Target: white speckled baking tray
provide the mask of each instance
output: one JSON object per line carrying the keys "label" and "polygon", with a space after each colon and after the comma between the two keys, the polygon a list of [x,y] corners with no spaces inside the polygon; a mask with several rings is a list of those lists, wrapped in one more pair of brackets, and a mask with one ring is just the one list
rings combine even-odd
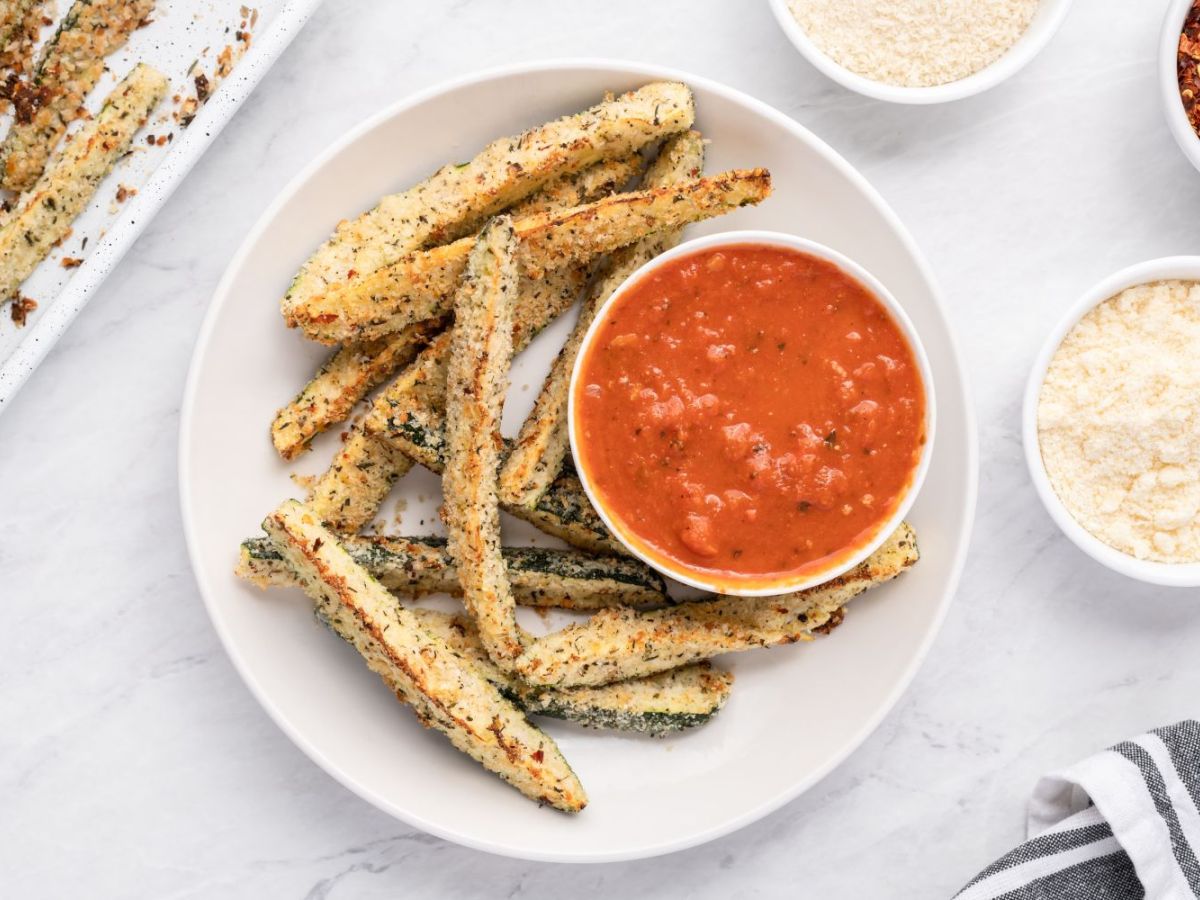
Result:
{"label": "white speckled baking tray", "polygon": [[[109,89],[140,60],[156,67],[171,78],[171,94],[184,98],[195,94],[193,79],[196,70],[211,75],[222,48],[236,44],[235,33],[243,23],[242,6],[259,10],[249,48],[186,129],[175,118],[181,104],[170,99],[164,101],[138,138],[135,152],[122,161],[101,186],[91,205],[76,222],[72,234],[25,283],[21,293],[39,303],[23,329],[12,323],[7,306],[0,307],[0,413],[61,336],[228,121],[322,0],[158,0],[151,24],[135,32],[122,50],[108,58],[108,70],[89,98],[87,108],[97,111]],[[149,147],[146,135],[174,135],[168,145]],[[114,200],[121,185],[137,191],[121,204]],[[82,258],[84,263],[75,269],[62,268],[63,257]],[[58,0],[58,16],[66,12],[71,0]],[[7,120],[1,119],[0,134],[7,130]]]}

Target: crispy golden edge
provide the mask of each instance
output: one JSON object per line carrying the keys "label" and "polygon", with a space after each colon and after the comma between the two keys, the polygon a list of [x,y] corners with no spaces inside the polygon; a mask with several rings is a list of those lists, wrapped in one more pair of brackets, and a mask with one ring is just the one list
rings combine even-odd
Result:
{"label": "crispy golden edge", "polygon": [[272,441],[281,458],[291,461],[308,449],[313,438],[330,427],[347,419],[355,406],[368,392],[414,360],[420,351],[445,324],[444,320],[433,320],[416,324],[376,340],[344,345],[329,358],[296,398],[278,411],[271,427]]}
{"label": "crispy golden edge", "polygon": [[[391,442],[378,430],[370,427],[376,413],[371,414],[362,425],[353,425],[341,450],[310,493],[310,502],[324,515],[329,515],[328,524],[340,533],[357,533],[372,521],[393,485],[412,467],[412,461],[404,455],[404,448]],[[513,342],[519,352],[547,323],[573,305],[584,285],[587,273],[580,267],[567,267],[539,281],[523,280],[514,319]],[[440,410],[444,408],[445,366],[452,332],[442,331],[400,372],[375,402],[374,408],[415,408],[427,404]],[[641,159],[635,155],[603,162],[575,175],[562,177],[517,207],[528,212],[558,208],[562,203],[593,199],[619,188],[641,169]]]}
{"label": "crispy golden edge", "polygon": [[[540,278],[546,271],[592,260],[599,255],[634,242],[659,231],[673,229],[762,201],[770,194],[770,174],[764,169],[736,170],[660,188],[615,195],[563,211],[530,216],[513,223],[521,243],[520,262],[523,275]],[[446,312],[472,246],[469,239],[415,253],[360,280],[299,304],[288,317],[288,327],[299,327],[313,340],[325,343],[376,337]]]}
{"label": "crispy golden edge", "polygon": [[[549,712],[557,718],[579,721],[591,727],[659,733],[682,730],[701,724],[721,709],[728,700],[734,681],[733,673],[714,668],[707,661],[638,679],[603,686],[558,689],[533,687],[505,672],[491,660],[474,624],[468,617],[429,609],[414,608],[412,612],[427,631],[441,638],[478,668],[480,672],[529,714],[537,715]],[[664,715],[664,707],[675,712],[665,712],[665,718],[695,717],[689,724],[672,724],[670,728],[654,727],[653,718]]]}
{"label": "crispy golden edge", "polygon": [[[46,0],[10,0],[0,7],[0,79],[7,79],[12,75],[21,76],[31,70],[34,48],[41,29],[43,17],[46,13]],[[11,106],[9,99],[1,99],[0,112],[6,112]]]}
{"label": "crispy golden edge", "polygon": [[325,525],[340,534],[354,534],[366,526],[377,513],[379,506],[397,481],[412,468],[413,462],[400,450],[356,427],[351,430],[330,465],[311,487],[307,500],[309,506]]}
{"label": "crispy golden edge", "polygon": [[[615,252],[589,288],[575,326],[554,362],[530,414],[525,421],[501,470],[498,489],[502,503],[519,507],[533,507],[559,473],[569,450],[569,439],[566,418],[569,385],[573,368],[585,335],[599,309],[619,286],[639,267],[678,242],[682,232],[677,229],[654,235]],[[704,145],[699,132],[690,131],[669,139],[646,174],[646,188],[657,188],[699,176],[703,167]]]}
{"label": "crispy golden edge", "polygon": [[73,222],[90,201],[99,185],[130,146],[136,134],[165,93],[168,85],[166,77],[147,65],[139,64],[110,93],[100,113],[77,132],[32,190],[20,198],[18,207],[0,225],[0,302],[10,299],[51,250],[68,234]]}
{"label": "crispy golden edge", "polygon": [[730,597],[654,611],[606,610],[593,615],[588,621],[533,640],[515,662],[515,669],[526,682],[546,686],[572,686],[605,684],[676,667],[724,653],[805,641],[840,624],[843,608],[852,598],[901,574],[920,559],[912,527],[904,523],[865,562],[849,572],[818,587],[782,596],[754,598]]}
{"label": "crispy golden edge", "polygon": [[354,645],[399,698],[409,703],[423,724],[443,732],[454,745],[530,797],[567,812],[577,812],[587,804],[586,793],[553,740],[529,722],[477,669],[440,639],[426,632],[411,612],[396,604],[385,589],[351,559],[332,534],[323,528],[303,505],[288,500],[263,522],[264,529],[297,574],[321,614],[340,635]]}
{"label": "crispy golden edge", "polygon": [[154,8],[154,0],[76,0],[65,16],[57,32],[45,45],[33,76],[33,84],[46,96],[29,121],[14,123],[0,147],[0,187],[17,192],[31,189],[42,174],[53,151],[72,121],[77,118],[84,101],[104,70],[106,57],[124,45],[130,34],[144,21]]}
{"label": "crispy golden edge", "polygon": [[490,657],[499,664],[514,659],[523,650],[523,633],[516,621],[516,605],[501,552],[499,512],[495,484],[503,445],[499,432],[512,354],[512,317],[518,282],[516,237],[510,218],[499,218],[490,223],[473,247],[465,274],[454,300],[455,322],[446,379],[446,459],[442,482],[444,499],[442,510],[451,554],[457,564],[464,601]]}
{"label": "crispy golden edge", "polygon": [[[375,340],[345,344],[328,360],[294,400],[279,411],[272,425],[272,439],[282,458],[293,459],[306,449],[314,436],[349,417],[355,405],[375,387],[413,361],[417,353],[447,322],[440,318],[414,324],[400,331]],[[618,190],[636,176],[641,167],[641,158],[635,153],[603,161],[579,173],[562,175],[514,207],[514,212],[525,215],[576,205]],[[579,282],[575,294],[582,285],[582,271],[568,270],[559,281],[566,283]],[[392,245],[397,248],[416,242],[419,234],[413,233],[406,242],[398,235],[392,235]],[[533,288],[551,294],[562,285],[548,284]]]}
{"label": "crispy golden edge", "polygon": [[626,155],[671,134],[690,128],[695,114],[690,88],[678,82],[654,82],[581,112],[540,125],[520,135],[496,139],[467,163],[444,166],[427,180],[401,194],[384,197],[374,210],[340,224],[335,234],[318,249],[298,273],[281,304],[286,319],[294,307],[337,286],[359,280],[417,248],[395,241],[396,234],[410,235],[420,246],[431,247],[475,232],[487,218],[528,197],[553,180]]}

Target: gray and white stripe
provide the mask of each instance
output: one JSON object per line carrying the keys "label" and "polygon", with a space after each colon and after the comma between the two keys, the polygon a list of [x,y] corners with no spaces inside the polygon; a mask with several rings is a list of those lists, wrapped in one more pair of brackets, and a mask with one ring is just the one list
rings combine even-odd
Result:
{"label": "gray and white stripe", "polygon": [[1064,771],[1042,779],[1035,790],[1029,813],[1029,840],[986,868],[956,895],[956,900],[1097,900],[1142,900],[1195,900],[1200,897],[1200,722],[1186,721],[1119,744]]}

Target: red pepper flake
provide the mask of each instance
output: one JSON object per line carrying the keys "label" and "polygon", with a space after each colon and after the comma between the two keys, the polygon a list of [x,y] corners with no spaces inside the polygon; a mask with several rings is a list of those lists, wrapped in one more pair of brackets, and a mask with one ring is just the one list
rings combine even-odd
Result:
{"label": "red pepper flake", "polygon": [[61,261],[61,266],[65,269],[73,269],[82,265],[83,260],[79,258],[67,257],[63,257]]}
{"label": "red pepper flake", "polygon": [[1180,37],[1177,59],[1177,75],[1180,94],[1186,113],[1194,131],[1200,136],[1200,0],[1196,0],[1186,17]]}
{"label": "red pepper flake", "polygon": [[314,553],[320,550],[324,543],[322,538],[318,537],[314,541],[312,549]]}
{"label": "red pepper flake", "polygon": [[38,305],[33,299],[26,297],[18,297],[12,301],[10,312],[11,318],[14,323],[17,327],[24,327],[27,321],[28,315],[37,309]]}
{"label": "red pepper flake", "polygon": [[544,762],[544,753],[542,749],[538,749],[531,755],[535,762],[540,763]]}

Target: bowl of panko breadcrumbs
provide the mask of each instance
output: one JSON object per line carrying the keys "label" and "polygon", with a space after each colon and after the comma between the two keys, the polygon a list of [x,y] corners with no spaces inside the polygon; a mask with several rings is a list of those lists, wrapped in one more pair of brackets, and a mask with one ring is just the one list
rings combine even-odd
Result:
{"label": "bowl of panko breadcrumbs", "polygon": [[800,53],[822,73],[847,88],[874,99],[907,104],[932,104],[960,99],[988,90],[1015,74],[1035,57],[1055,33],[1070,9],[1071,0],[768,0],[781,27]]}

